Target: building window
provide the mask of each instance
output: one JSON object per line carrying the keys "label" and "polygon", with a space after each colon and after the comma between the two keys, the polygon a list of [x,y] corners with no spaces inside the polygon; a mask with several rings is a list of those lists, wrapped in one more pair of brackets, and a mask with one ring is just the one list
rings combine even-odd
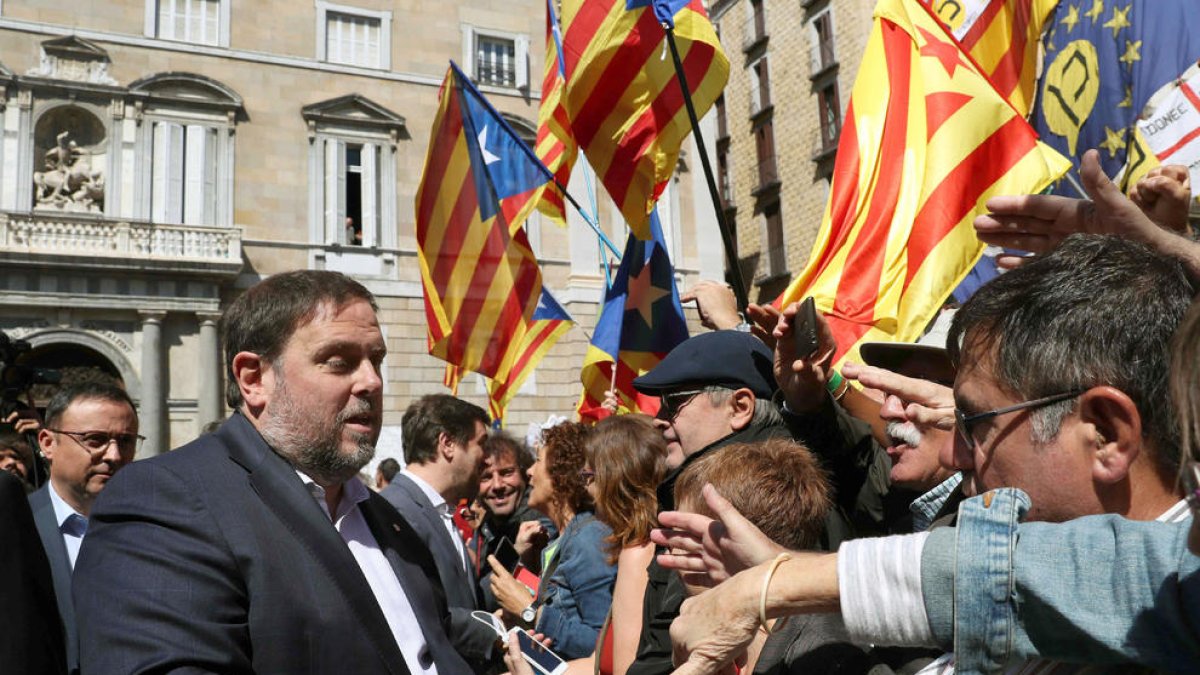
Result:
{"label": "building window", "polygon": [[209,126],[161,121],[153,123],[151,160],[150,220],[156,223],[198,225],[214,225],[217,219],[217,153],[218,129]]}
{"label": "building window", "polygon": [[835,53],[831,10],[827,8],[820,12],[809,22],[810,72],[810,77],[816,77],[837,63]]}
{"label": "building window", "polygon": [[818,98],[821,138],[821,152],[835,149],[839,138],[841,124],[837,85],[836,80],[829,83],[818,90]]}
{"label": "building window", "polygon": [[768,278],[778,276],[787,273],[786,264],[786,250],[784,242],[783,223],[779,203],[775,202],[763,208],[763,213],[765,228],[765,237],[767,252],[767,267],[766,274]]}
{"label": "building window", "polygon": [[322,2],[317,2],[318,39],[317,52],[318,59],[328,62],[369,68],[384,69],[390,68],[390,43],[391,11],[374,11]]}
{"label": "building window", "polygon": [[464,39],[462,65],[477,84],[496,87],[521,89],[529,87],[528,68],[528,36],[506,33],[468,26],[463,26]]}
{"label": "building window", "polygon": [[750,0],[747,5],[747,13],[743,35],[743,52],[751,52],[767,38],[767,25],[763,0]]}
{"label": "building window", "polygon": [[749,65],[749,112],[752,118],[771,106],[771,95],[768,62],[767,56],[763,56]]}
{"label": "building window", "polygon": [[146,35],[158,38],[205,45],[228,46],[229,0],[149,0],[146,7]]}
{"label": "building window", "polygon": [[773,133],[773,120],[768,119],[755,129],[756,151],[758,163],[758,190],[763,189],[779,181],[777,169]]}
{"label": "building window", "polygon": [[381,148],[379,144],[351,142],[328,137],[324,141],[323,185],[325,236],[326,243],[350,246],[377,246],[380,220],[380,197],[384,190],[381,181],[380,162]]}

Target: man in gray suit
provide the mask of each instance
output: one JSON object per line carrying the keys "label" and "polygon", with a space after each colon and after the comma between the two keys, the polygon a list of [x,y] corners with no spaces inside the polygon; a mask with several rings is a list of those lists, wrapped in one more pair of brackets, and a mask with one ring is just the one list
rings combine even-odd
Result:
{"label": "man in gray suit", "polygon": [[35,523],[50,565],[59,614],[63,624],[68,672],[79,672],[79,652],[74,607],[72,601],[72,573],[81,544],[88,528],[88,520],[93,503],[113,475],[132,460],[139,444],[138,419],[133,403],[125,391],[113,384],[90,382],[63,387],[51,399],[46,408],[45,427],[38,431],[38,444],[50,465],[49,480],[42,488],[29,495]]}
{"label": "man in gray suit", "polygon": [[461,499],[473,499],[478,491],[484,457],[483,442],[488,432],[488,415],[480,407],[448,395],[427,395],[410,404],[402,419],[402,439],[406,466],[380,494],[395,506],[426,544],[435,559],[450,610],[449,636],[453,644],[478,672],[484,670],[495,655],[494,644],[496,635],[489,627],[471,618],[471,612],[483,608],[475,566],[453,521],[454,510]]}

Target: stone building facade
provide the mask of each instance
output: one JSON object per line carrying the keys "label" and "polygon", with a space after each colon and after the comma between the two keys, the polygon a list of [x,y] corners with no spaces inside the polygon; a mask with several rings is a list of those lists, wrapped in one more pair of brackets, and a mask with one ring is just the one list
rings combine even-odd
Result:
{"label": "stone building facade", "polygon": [[[376,0],[252,0],[127,0],[72,3],[26,0],[0,3],[0,269],[1,329],[32,344],[31,363],[99,370],[122,380],[139,405],[147,457],[194,438],[207,423],[226,416],[217,329],[222,310],[238,293],[269,274],[295,269],[334,269],[356,276],[378,296],[387,344],[384,455],[397,448],[400,415],[413,397],[444,390],[442,362],[428,356],[415,242],[413,205],[447,60],[456,59],[520,134],[535,133],[544,37],[544,4],[536,0],[481,0],[417,3]],[[579,323],[550,353],[510,410],[507,423],[519,430],[552,414],[571,414],[579,392],[578,374],[604,285],[597,238],[575,214],[565,230],[535,216],[527,223],[549,287]],[[691,144],[663,204],[663,219],[682,287],[699,275],[718,279],[724,273],[718,231]],[[619,245],[626,232],[615,207],[600,188],[595,195],[601,223]],[[484,404],[482,383],[468,377],[459,394]],[[578,170],[570,189],[586,205],[588,181]],[[715,138],[715,117],[709,116],[709,139]]]}
{"label": "stone building facade", "polygon": [[874,0],[714,0],[709,9],[731,63],[730,81],[716,113],[718,133],[715,149],[725,215],[736,231],[739,261],[753,300],[772,301],[805,266],[821,220],[828,196],[835,152],[845,111],[870,30]]}

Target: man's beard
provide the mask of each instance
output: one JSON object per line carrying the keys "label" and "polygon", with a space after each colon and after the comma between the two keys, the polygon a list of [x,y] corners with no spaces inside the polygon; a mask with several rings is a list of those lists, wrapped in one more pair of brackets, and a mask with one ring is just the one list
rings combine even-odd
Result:
{"label": "man's beard", "polygon": [[348,407],[340,412],[329,425],[300,408],[290,393],[283,378],[279,378],[271,405],[271,414],[261,430],[261,434],[271,447],[299,470],[324,487],[343,483],[354,475],[374,457],[376,441],[365,434],[356,440],[355,450],[347,455],[340,450],[343,425],[347,419],[372,412],[371,403],[361,399],[353,399]]}

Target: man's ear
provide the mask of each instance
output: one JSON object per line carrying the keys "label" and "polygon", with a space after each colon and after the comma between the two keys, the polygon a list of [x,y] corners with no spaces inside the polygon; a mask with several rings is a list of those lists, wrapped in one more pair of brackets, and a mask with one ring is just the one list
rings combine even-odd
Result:
{"label": "man's ear", "polygon": [[730,411],[730,425],[735,431],[739,431],[747,427],[753,418],[756,402],[756,398],[753,392],[747,388],[741,388],[734,391],[731,395],[728,403]]}
{"label": "man's ear", "polygon": [[37,438],[37,442],[43,455],[47,461],[52,463],[54,459],[55,443],[53,433],[43,427],[38,431]]}
{"label": "man's ear", "polygon": [[265,407],[270,397],[273,381],[269,363],[258,354],[244,351],[234,355],[231,366],[232,373],[244,401],[248,409],[255,412],[260,411]]}
{"label": "man's ear", "polygon": [[1128,478],[1131,467],[1143,450],[1142,421],[1136,405],[1128,395],[1112,386],[1099,386],[1088,390],[1080,396],[1079,417],[1084,424],[1080,432],[1089,436],[1083,441],[1093,446],[1092,474],[1095,480],[1102,483],[1116,483]]}
{"label": "man's ear", "polygon": [[452,461],[457,449],[456,445],[446,432],[441,432],[438,437],[437,448],[437,454],[448,462]]}

